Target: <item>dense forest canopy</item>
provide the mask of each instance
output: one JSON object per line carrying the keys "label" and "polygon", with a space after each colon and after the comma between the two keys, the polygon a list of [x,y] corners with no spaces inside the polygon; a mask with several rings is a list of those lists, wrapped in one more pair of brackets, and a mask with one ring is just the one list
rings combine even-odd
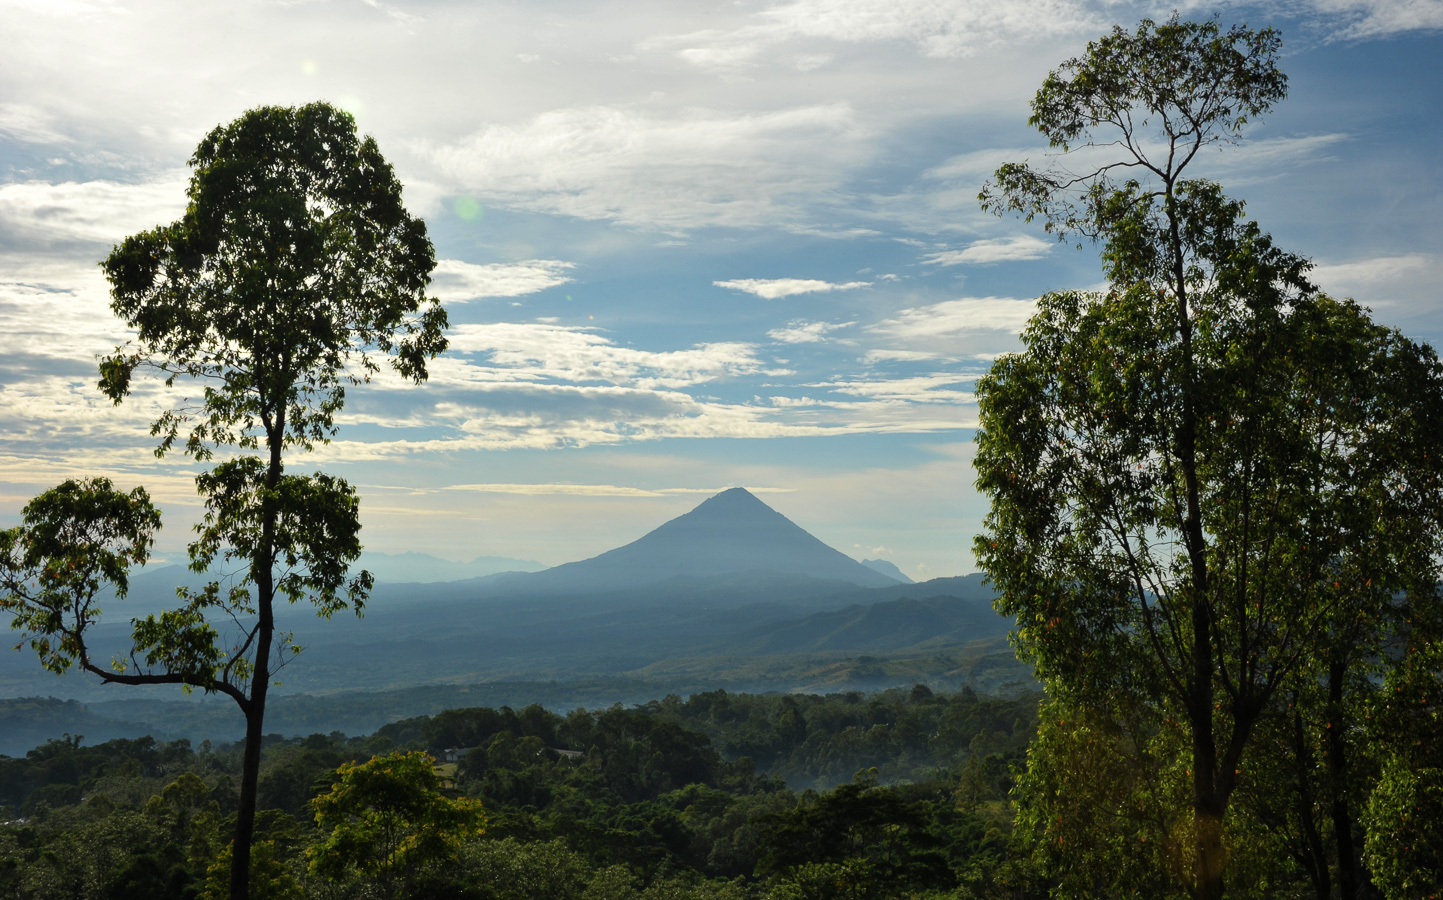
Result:
{"label": "dense forest canopy", "polygon": [[[344,844],[314,799],[332,793],[354,767],[428,754],[437,760],[431,802],[477,800],[485,812],[484,832],[458,825],[451,845],[427,859],[389,869],[388,896],[480,898],[844,896],[889,897],[956,890],[963,882],[984,880],[1004,859],[1008,829],[1007,790],[1035,726],[1037,698],[989,699],[968,691],[945,695],[921,686],[869,695],[750,695],[717,691],[636,706],[556,714],[541,707],[460,709],[398,721],[369,736],[267,737],[260,782],[256,861],[275,896],[364,897],[377,871],[316,849]],[[242,746],[120,739],[93,746],[74,736],[42,745],[20,759],[0,759],[0,897],[213,897],[223,883],[215,865],[236,810]],[[418,795],[425,795],[429,779],[416,775]]]}

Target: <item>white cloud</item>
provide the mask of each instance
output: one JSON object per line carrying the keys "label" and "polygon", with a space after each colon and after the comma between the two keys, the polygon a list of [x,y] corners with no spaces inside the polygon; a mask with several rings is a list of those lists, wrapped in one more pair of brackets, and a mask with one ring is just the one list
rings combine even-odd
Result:
{"label": "white cloud", "polygon": [[1443,29],[1443,0],[1312,0],[1312,5],[1322,14],[1341,18],[1341,27],[1334,25],[1333,38],[1343,40],[1357,40],[1377,38],[1413,31],[1434,31]]}
{"label": "white cloud", "polygon": [[681,231],[709,225],[736,227],[763,225],[805,227],[790,210],[787,198],[821,195],[838,187],[844,172],[870,155],[866,136],[849,105],[837,103],[758,113],[742,113],[689,109],[662,116],[617,106],[595,106],[552,110],[520,124],[489,124],[466,139],[443,144],[418,142],[416,148],[451,184],[503,207],[601,220],[667,231]]}
{"label": "white cloud", "polygon": [[978,0],[945,4],[930,0],[855,0],[843,4],[834,0],[799,0],[770,9],[761,15],[784,34],[826,38],[843,42],[904,41],[916,45],[925,55],[943,57],[966,56],[986,46],[1047,39],[1098,29],[1099,18],[1081,3],[1064,0],[1017,0],[1005,4]]}
{"label": "white cloud", "polygon": [[[461,325],[451,331],[451,348],[458,353],[485,354],[492,370],[499,370],[503,380],[544,379],[581,383],[604,382],[644,387],[679,387],[695,385],[721,378],[763,372],[762,362],[756,358],[753,345],[741,342],[704,343],[686,350],[646,351],[617,345],[591,328],[543,323],[498,323],[489,325]],[[480,364],[466,365],[466,371],[480,373],[487,380],[494,380]]]}
{"label": "white cloud", "polygon": [[871,330],[881,335],[902,339],[933,336],[972,330],[998,330],[1016,332],[1022,328],[1035,311],[1036,300],[1020,300],[1009,298],[987,297],[956,299],[926,306],[904,309],[893,317],[872,326]]}
{"label": "white cloud", "polygon": [[69,143],[71,139],[56,128],[55,117],[48,112],[26,104],[13,102],[0,103],[0,134],[25,143],[57,145]]}
{"label": "white cloud", "polygon": [[1219,145],[1197,159],[1195,174],[1222,181],[1230,190],[1293,175],[1299,168],[1337,161],[1344,144],[1353,140],[1353,135],[1332,132],[1307,135],[1241,141],[1234,145]]}
{"label": "white cloud", "polygon": [[80,262],[35,255],[0,253],[0,354],[13,360],[21,355],[76,362],[92,370],[95,356],[112,350],[127,337],[124,325],[109,311],[108,287],[102,274],[93,261]]}
{"label": "white cloud", "polygon": [[877,400],[898,400],[917,403],[971,404],[974,398],[971,392],[958,390],[954,386],[971,380],[971,376],[962,376],[957,373],[934,373],[903,378],[856,381],[835,381],[813,386],[824,387],[839,393]]}
{"label": "white cloud", "polygon": [[447,303],[457,303],[486,297],[515,297],[533,293],[572,281],[567,273],[575,267],[573,263],[555,260],[528,260],[516,263],[473,264],[453,259],[443,259],[437,261],[428,293]]}
{"label": "white cloud", "polygon": [[815,343],[825,341],[831,332],[852,326],[855,322],[834,323],[793,321],[785,328],[774,329],[768,332],[768,336],[777,341],[785,343]]}
{"label": "white cloud", "polygon": [[992,177],[996,170],[1005,163],[1031,159],[1049,152],[1044,146],[1025,149],[1013,147],[994,147],[971,151],[950,157],[943,162],[926,170],[923,174],[925,178],[980,186]]}
{"label": "white cloud", "polygon": [[1028,235],[1017,235],[1005,238],[978,240],[962,250],[943,251],[925,255],[922,262],[945,267],[962,264],[985,264],[1006,261],[1019,261],[1039,259],[1049,253],[1053,244]]}
{"label": "white cloud", "polygon": [[987,48],[1096,32],[1107,22],[1085,4],[1070,0],[1015,0],[1005,3],[970,0],[949,3],[936,0],[796,0],[762,9],[746,24],[730,30],[716,29],[650,39],[642,45],[651,49],[671,47],[679,58],[699,67],[725,71],[758,64],[760,57],[771,48],[794,41],[827,40],[850,44],[892,42],[907,43],[925,56],[940,58],[966,57]]}
{"label": "white cloud", "polygon": [[1437,286],[1443,282],[1443,253],[1413,253],[1344,262],[1320,262],[1308,275],[1314,283],[1330,294],[1350,297],[1380,313],[1378,318],[1388,324],[1400,316],[1410,320],[1409,324],[1425,323],[1431,332],[1437,332],[1437,316],[1443,313],[1443,303]]}
{"label": "white cloud", "polygon": [[869,349],[864,356],[864,362],[871,364],[890,361],[911,362],[937,359],[943,355],[939,352],[901,349]]}
{"label": "white cloud", "polygon": [[18,182],[0,185],[0,229],[23,240],[45,243],[76,242],[117,243],[127,236],[177,219],[185,210],[188,174],[183,170],[175,170],[155,180],[134,184],[111,181],[69,182],[56,184],[38,181]]}
{"label": "white cloud", "polygon": [[858,282],[834,283],[820,280],[787,278],[781,279],[740,279],[712,282],[715,286],[747,292],[768,299],[777,299],[803,293],[826,292],[850,290],[870,286],[871,282]]}

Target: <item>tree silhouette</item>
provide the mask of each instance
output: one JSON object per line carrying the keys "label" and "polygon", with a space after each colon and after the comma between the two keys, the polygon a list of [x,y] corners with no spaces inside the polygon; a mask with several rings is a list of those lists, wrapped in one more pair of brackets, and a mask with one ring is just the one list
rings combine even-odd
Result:
{"label": "tree silhouette", "polygon": [[246,718],[246,742],[230,879],[233,900],[247,898],[263,720],[273,673],[297,651],[276,627],[275,602],[309,601],[323,618],[348,607],[359,614],[373,581],[368,573],[347,571],[360,554],[358,500],[347,482],[324,474],[290,475],[284,466],[286,451],[305,451],[333,437],[347,386],[370,379],[386,356],[396,373],[416,383],[427,379],[427,360],[446,348],[446,312],[424,293],[435,261],[424,223],[406,213],[399,183],[372,138],[358,138],[352,116],[322,102],[296,108],[261,107],[208,134],[190,160],[189,205],[181,220],[126,238],[101,265],[111,286],[112,308],[137,335],[100,363],[100,389],[117,404],[125,400],[137,372],[155,372],[171,387],[189,385],[201,390],[162,413],[152,428],[161,456],[180,442],[186,455],[207,462],[222,448],[233,454],[196,479],[206,510],[189,553],[193,572],[220,575],[197,589],[182,589],[180,607],[136,621],[129,657],[105,666],[92,659],[84,637],[99,612],[93,601],[101,580],[125,592],[125,566],[144,563],[158,519],[142,490],[123,496],[102,479],[67,483],[31,502],[23,525],[4,536],[4,601],[48,667],[61,672],[73,663],[110,683],[176,684],[231,696]]}

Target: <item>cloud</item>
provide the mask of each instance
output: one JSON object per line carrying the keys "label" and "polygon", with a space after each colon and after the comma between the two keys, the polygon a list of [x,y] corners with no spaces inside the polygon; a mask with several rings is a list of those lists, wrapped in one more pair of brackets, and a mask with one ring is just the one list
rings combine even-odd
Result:
{"label": "cloud", "polygon": [[767,299],[777,299],[804,293],[825,292],[851,290],[870,286],[872,282],[858,282],[836,283],[819,280],[788,278],[781,279],[740,279],[712,282],[715,286],[748,292]]}
{"label": "cloud", "polygon": [[904,309],[894,316],[871,327],[872,331],[883,336],[902,339],[940,335],[964,331],[985,330],[1019,331],[1035,311],[1036,300],[1019,300],[1010,298],[987,297],[956,299],[926,306]]}
{"label": "cloud", "polygon": [[[1334,161],[1343,146],[1354,139],[1352,135],[1340,132],[1319,133],[1257,139],[1244,137],[1234,143],[1216,144],[1196,158],[1187,171],[1192,174],[1221,180],[1231,187],[1247,186],[1288,174],[1296,167]],[[973,198],[980,187],[991,180],[997,168],[1005,163],[1026,161],[1036,170],[1086,174],[1118,160],[1119,156],[1110,145],[1084,145],[1065,153],[1042,145],[1009,148],[991,147],[953,156],[922,173],[924,178],[957,186]],[[1142,132],[1138,137],[1139,147],[1156,158],[1166,150],[1158,142],[1148,139],[1158,132]],[[1100,129],[1098,135],[1108,134],[1107,129]]]}
{"label": "cloud", "polygon": [[188,174],[185,170],[174,170],[155,180],[138,183],[102,181],[51,183],[39,181],[16,182],[0,185],[0,231],[25,241],[45,244],[78,242],[117,243],[130,234],[175,220],[184,212]]}
{"label": "cloud", "polygon": [[575,267],[573,263],[555,260],[528,260],[517,263],[472,264],[452,259],[443,259],[437,261],[428,293],[447,303],[459,303],[487,297],[514,297],[534,293],[572,281],[566,273]]}
{"label": "cloud", "polygon": [[869,349],[864,356],[864,362],[870,365],[880,362],[913,362],[938,359],[944,354],[938,352],[898,349]]}
{"label": "cloud", "polygon": [[[650,39],[642,45],[648,49],[671,48],[679,58],[701,68],[729,71],[760,64],[764,53],[788,42],[825,40],[848,44],[895,42],[906,43],[925,56],[939,58],[967,57],[983,49],[1098,32],[1107,22],[1089,9],[1089,4],[1060,0],[1016,0],[1004,4],[982,1],[943,3],[936,0],[797,0],[760,9],[747,24],[731,29],[713,29]],[[797,61],[796,55],[783,56],[782,63]]]}
{"label": "cloud", "polygon": [[755,374],[765,370],[752,344],[741,342],[702,343],[686,350],[648,351],[617,345],[591,328],[540,323],[498,323],[489,325],[460,325],[451,331],[451,349],[457,352],[484,355],[490,367],[468,364],[466,371],[483,373],[484,380],[498,380],[490,375],[499,372],[502,380],[555,380],[575,383],[602,382],[621,385],[674,388],[702,384],[719,378]]}
{"label": "cloud", "polygon": [[1333,16],[1341,20],[1338,24],[1328,23],[1333,29],[1332,38],[1336,40],[1360,40],[1380,38],[1408,32],[1443,30],[1443,3],[1438,0],[1312,0],[1313,7],[1324,16]]}
{"label": "cloud", "polygon": [[978,240],[962,250],[943,251],[925,255],[923,263],[945,267],[962,264],[986,264],[1004,261],[1018,261],[1039,259],[1049,253],[1054,244],[1031,236],[1018,235],[1005,238]]}
{"label": "cloud", "polygon": [[1320,262],[1308,275],[1323,290],[1338,296],[1347,296],[1382,313],[1385,319],[1403,317],[1412,325],[1423,324],[1429,332],[1437,333],[1437,316],[1443,312],[1443,300],[1439,299],[1438,285],[1443,282],[1443,254],[1429,253],[1413,253],[1342,262]]}
{"label": "cloud", "polygon": [[449,143],[416,142],[414,150],[437,170],[440,178],[497,206],[676,232],[707,226],[742,227],[762,225],[809,227],[790,211],[790,198],[822,195],[839,187],[845,171],[869,158],[868,131],[858,126],[852,108],[843,102],[756,113],[687,109],[662,116],[620,106],[590,106],[551,110],[518,124],[489,124],[468,137]]}
{"label": "cloud", "polygon": [[92,261],[80,262],[37,255],[0,253],[0,353],[13,364],[21,359],[65,360],[80,364],[88,375],[93,372],[95,355],[111,351],[127,337],[125,327],[109,310],[108,287],[100,270]]}
{"label": "cloud", "polygon": [[855,322],[834,323],[793,321],[785,328],[774,329],[768,332],[768,336],[777,341],[785,343],[815,343],[825,341],[828,334],[834,331],[853,326]]}
{"label": "cloud", "polygon": [[1316,134],[1254,140],[1243,140],[1236,144],[1221,145],[1196,160],[1196,171],[1207,177],[1221,180],[1230,188],[1244,187],[1294,174],[1299,168],[1339,160],[1337,152],[1354,139],[1351,134],[1330,132]]}
{"label": "cloud", "polygon": [[0,103],[0,135],[26,143],[48,145],[69,144],[72,140],[55,127],[55,117],[48,112],[26,104],[13,102]]}
{"label": "cloud", "polygon": [[944,403],[951,404],[969,404],[973,402],[973,394],[969,391],[958,390],[953,386],[971,381],[973,376],[943,372],[902,378],[855,381],[831,381],[814,387],[825,387],[835,392],[877,400],[903,401],[920,404]]}

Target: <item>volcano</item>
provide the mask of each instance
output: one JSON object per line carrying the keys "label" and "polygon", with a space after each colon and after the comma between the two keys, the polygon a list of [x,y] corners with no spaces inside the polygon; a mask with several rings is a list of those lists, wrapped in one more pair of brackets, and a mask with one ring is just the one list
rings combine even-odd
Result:
{"label": "volcano", "polygon": [[509,577],[509,586],[522,587],[529,592],[592,593],[646,586],[681,577],[704,578],[760,574],[836,582],[865,587],[897,586],[900,581],[866,566],[822,542],[740,486],[715,495],[687,513],[669,521],[635,541],[591,558],[561,565],[541,572]]}

